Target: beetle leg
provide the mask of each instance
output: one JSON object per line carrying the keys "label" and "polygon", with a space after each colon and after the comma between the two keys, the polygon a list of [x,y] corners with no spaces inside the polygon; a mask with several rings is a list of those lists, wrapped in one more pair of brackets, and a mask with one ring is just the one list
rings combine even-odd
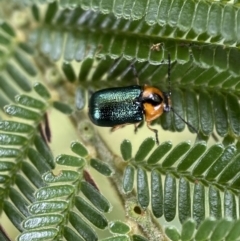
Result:
{"label": "beetle leg", "polygon": [[139,126],[141,123],[142,122],[137,122],[139,123],[135,123],[134,126],[135,126],[134,133],[136,134]]}
{"label": "beetle leg", "polygon": [[111,128],[111,132],[113,132],[121,128],[122,128],[128,124],[120,124],[122,125],[118,125]]}
{"label": "beetle leg", "polygon": [[147,126],[149,129],[155,133],[155,137],[157,145],[159,145],[158,132],[158,130],[156,129],[151,128],[150,126],[151,122],[147,122]]}
{"label": "beetle leg", "polygon": [[136,80],[137,85],[139,85],[139,79],[137,71],[134,64],[132,62],[131,66],[135,80]]}

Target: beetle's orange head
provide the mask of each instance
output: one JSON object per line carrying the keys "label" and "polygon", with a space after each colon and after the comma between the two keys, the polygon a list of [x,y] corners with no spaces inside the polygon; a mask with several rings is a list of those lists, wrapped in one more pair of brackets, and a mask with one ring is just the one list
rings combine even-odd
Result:
{"label": "beetle's orange head", "polygon": [[161,116],[163,112],[168,112],[171,110],[171,106],[170,95],[168,95],[165,93],[164,93],[157,88],[155,87],[145,85],[142,94],[141,99],[142,105],[143,103],[145,117],[147,122],[149,122],[156,119],[160,116]]}

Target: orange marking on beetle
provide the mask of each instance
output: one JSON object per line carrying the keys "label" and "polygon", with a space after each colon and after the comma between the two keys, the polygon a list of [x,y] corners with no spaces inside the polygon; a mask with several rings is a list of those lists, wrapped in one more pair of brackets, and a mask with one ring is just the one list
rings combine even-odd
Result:
{"label": "orange marking on beetle", "polygon": [[147,103],[147,102],[143,104],[144,108],[145,116],[145,121],[150,123],[152,121],[156,119],[161,116],[164,110],[164,96],[162,92],[157,88],[150,86],[144,85],[143,96],[144,97],[142,98],[151,96],[152,94],[156,94],[160,96],[163,100],[159,105],[155,106],[150,103]]}

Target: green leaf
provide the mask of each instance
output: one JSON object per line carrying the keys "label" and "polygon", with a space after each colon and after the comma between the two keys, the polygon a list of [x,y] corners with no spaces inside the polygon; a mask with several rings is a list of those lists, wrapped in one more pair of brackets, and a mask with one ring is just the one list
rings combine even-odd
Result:
{"label": "green leaf", "polygon": [[110,67],[112,63],[112,59],[110,58],[105,59],[107,60],[100,60],[98,65],[92,77],[92,79],[100,80],[103,76],[105,72],[106,73],[109,69],[109,67]]}
{"label": "green leaf", "polygon": [[169,240],[176,241],[180,240],[180,235],[178,231],[175,227],[168,227],[165,229],[166,235],[171,239]]}
{"label": "green leaf", "polygon": [[196,143],[189,151],[180,162],[178,165],[177,169],[179,172],[183,172],[190,168],[193,163],[197,160],[198,160],[200,156],[204,153],[207,147],[205,142],[198,142],[200,143]]}
{"label": "green leaf", "polygon": [[34,194],[35,190],[30,182],[23,176],[19,174],[17,174],[15,178],[16,184],[18,188],[25,197],[31,202],[33,202],[35,199]]}
{"label": "green leaf", "polygon": [[[90,38],[86,33],[87,38],[92,40],[92,44],[85,56],[92,56],[96,51],[97,46],[101,45],[101,55],[108,53],[120,56],[123,50],[125,55],[135,57],[137,51],[137,57],[142,60],[147,60],[150,55],[150,62],[155,62],[158,55],[157,61],[161,61],[162,53],[151,53],[149,48],[155,39],[149,40],[152,31],[147,32],[146,29],[151,28],[155,23],[159,30],[164,25],[170,26],[162,31],[157,31],[154,37],[169,36],[175,32],[176,38],[182,41],[183,35],[185,39],[194,39],[198,38],[199,42],[207,39],[210,37],[213,44],[226,37],[221,35],[223,32],[217,24],[219,19],[223,18],[222,11],[226,9],[219,4],[208,5],[207,3],[196,4],[198,3],[187,3],[180,1],[176,1],[176,3],[168,6],[168,2],[160,2],[160,7],[155,3],[149,3],[146,9],[146,2],[137,1],[133,6],[130,0],[130,4],[125,6],[122,2],[118,2],[114,7],[110,4],[106,4],[109,8],[105,9],[105,5],[102,1],[100,6],[92,5],[90,8],[94,10],[99,9],[105,12],[113,13],[117,18],[122,17],[137,19],[141,18],[141,21],[133,21],[129,26],[130,30],[136,29],[140,24],[144,26],[137,30],[142,34],[149,35],[148,38],[142,38],[140,42],[129,38],[126,45],[130,48],[123,48],[123,41],[117,41],[112,41],[112,47],[109,49],[111,37],[104,35],[100,44],[97,33],[93,33]],[[77,39],[79,39],[78,35],[76,31],[72,33],[67,41],[65,52],[65,58],[69,60],[76,56],[76,60],[82,60],[84,53],[83,49],[86,41],[80,40],[82,43],[78,45]],[[214,51],[207,46],[208,50],[201,58],[197,58],[195,51],[199,48],[193,48],[193,57],[205,67],[219,62],[213,61],[214,55]],[[100,27],[99,22],[104,22],[104,18],[100,14],[94,17],[90,17],[83,22],[81,26],[94,27]],[[38,38],[50,46],[44,46],[45,52],[49,52],[54,45],[49,37],[51,35],[46,33],[45,38]],[[62,19],[68,16],[63,10],[62,16],[58,16],[57,20],[58,26],[67,22]],[[56,10],[56,5],[53,4],[53,16],[49,17],[49,11],[46,15],[46,19],[51,22]],[[79,17],[85,13],[80,9],[76,9],[76,13],[71,14]],[[128,22],[125,20],[121,19],[117,27],[125,26]],[[68,23],[73,27],[76,23],[73,19]],[[112,15],[108,15],[114,22],[117,19]],[[211,56],[204,58],[207,52],[211,52]],[[232,14],[236,14],[234,8],[230,7]],[[141,43],[141,52],[138,53],[139,46]],[[188,48],[181,49],[182,54]],[[205,19],[210,19],[209,23],[206,23]],[[122,11],[118,11],[125,8],[126,12]],[[156,9],[161,9],[157,13]],[[83,31],[80,36],[84,36]],[[74,57],[72,53],[77,53]],[[237,73],[237,69],[232,69]],[[216,15],[219,17],[216,21]],[[117,4],[117,12],[115,8]],[[89,25],[85,24],[89,21]],[[128,10],[131,9],[131,14]],[[135,9],[137,14],[135,16]],[[82,7],[86,9],[86,6]],[[160,40],[159,42],[164,42]],[[103,42],[106,44],[101,44]]]}
{"label": "green leaf", "polygon": [[56,29],[55,36],[55,44],[56,45],[52,46],[51,51],[51,56],[54,61],[58,61],[61,57],[62,52],[62,48],[64,41],[65,37],[66,36],[62,35],[61,31],[57,31]]}
{"label": "green leaf", "polygon": [[140,204],[142,208],[146,208],[149,204],[150,199],[149,194],[148,179],[146,170],[143,169],[139,167],[137,170],[137,190],[138,196],[137,196],[139,204]]}
{"label": "green leaf", "polygon": [[226,236],[229,232],[233,225],[233,222],[229,220],[223,219],[217,224],[217,225],[215,229],[212,234],[210,239],[214,241],[220,240],[225,238]]}
{"label": "green leaf", "polygon": [[190,216],[191,218],[191,198],[190,187],[189,183],[186,179],[182,178],[181,178],[179,182],[179,186],[178,193],[179,191],[178,198],[178,203],[179,219],[181,223],[182,223],[188,219]]}
{"label": "green leaf", "polygon": [[68,205],[67,201],[55,200],[53,201],[48,201],[34,202],[31,206],[30,204],[29,210],[32,214],[36,214],[53,213],[62,212],[66,209]]}
{"label": "green leaf", "polygon": [[75,167],[82,168],[85,164],[85,163],[84,159],[77,157],[72,156],[64,154],[60,155],[56,158],[56,163],[60,165],[70,166]]}
{"label": "green leaf", "polygon": [[5,121],[0,121],[0,130],[7,132],[11,132],[24,133],[29,133],[33,131],[35,129],[32,126],[25,123],[21,123],[13,121],[3,120]]}
{"label": "green leaf", "polygon": [[109,224],[110,230],[112,233],[121,234],[125,234],[129,232],[130,232],[130,227],[124,223],[120,221],[117,221],[113,222]]}
{"label": "green leaf", "polygon": [[19,212],[13,204],[8,201],[4,201],[4,205],[3,209],[5,213],[10,220],[14,225],[20,232],[24,230],[23,229],[21,225],[22,221],[24,220],[24,216]]}
{"label": "green leaf", "polygon": [[125,193],[131,192],[133,190],[134,180],[134,174],[135,170],[133,166],[129,165],[125,168],[123,176],[123,189]]}
{"label": "green leaf", "polygon": [[9,104],[9,102],[6,97],[7,96],[2,96],[4,95],[0,96],[0,107],[1,109],[5,107],[3,106],[7,106],[5,105]]}
{"label": "green leaf", "polygon": [[[80,80],[87,79],[87,77],[89,73],[89,72],[91,69],[93,63],[93,59],[89,58],[86,58],[82,63],[81,68],[79,73],[79,77],[78,79]],[[81,60],[84,58],[82,57],[80,58],[78,59]],[[82,53],[81,51],[78,52]]]}
{"label": "green leaf", "polygon": [[73,68],[71,64],[67,62],[63,62],[62,67],[62,69],[64,73],[67,78],[67,79],[69,82],[73,82],[76,81],[76,76]]}
{"label": "green leaf", "polygon": [[[198,130],[199,126],[199,111],[197,98],[196,93],[189,89],[188,88],[185,92],[185,101],[186,105],[187,121]],[[194,130],[188,126],[188,129],[192,132],[194,132]],[[190,3],[186,3],[187,6]]]}
{"label": "green leaf", "polygon": [[68,240],[83,241],[85,240],[83,239],[71,229],[69,227],[65,226],[64,229],[64,237]]}
{"label": "green leaf", "polygon": [[63,216],[59,214],[47,214],[45,215],[33,216],[26,219],[23,223],[23,225],[24,229],[29,230],[37,228],[41,228],[53,225],[57,225],[61,222],[63,221]]}
{"label": "green leaf", "polygon": [[210,186],[209,191],[209,202],[210,216],[213,217],[220,219],[222,216],[222,212],[221,201],[220,194],[219,190],[215,188],[212,186]]}
{"label": "green leaf", "polygon": [[22,241],[37,240],[35,239],[41,240],[45,240],[52,239],[57,236],[58,230],[54,228],[43,228],[45,229],[38,230],[34,231],[36,230],[24,232],[18,237],[18,241]]}
{"label": "green leaf", "polygon": [[240,109],[238,101],[238,99],[234,96],[230,94],[227,95],[227,100],[228,116],[231,128],[233,133],[238,136],[240,135],[240,126],[239,122],[240,114]]}
{"label": "green leaf", "polygon": [[102,241],[130,241],[130,238],[127,236],[123,235],[119,235],[117,236],[116,236],[108,238],[102,239]]}
{"label": "green leaf", "polygon": [[24,106],[38,109],[42,110],[46,107],[45,103],[41,101],[26,95],[18,95],[15,97],[15,101],[20,104]]}
{"label": "green leaf", "polygon": [[53,103],[53,107],[63,113],[67,115],[68,115],[72,114],[73,110],[70,106],[64,103],[58,101],[54,101]]}
{"label": "green leaf", "polygon": [[225,167],[220,176],[218,180],[219,183],[225,183],[232,179],[235,175],[239,173],[240,169],[240,154],[238,154],[234,156],[229,164]]}
{"label": "green leaf", "polygon": [[8,73],[20,88],[25,91],[30,91],[31,89],[31,85],[27,79],[27,77],[21,73],[21,71],[14,65],[10,63],[8,63],[6,67],[6,68],[8,72]]}
{"label": "green leaf", "polygon": [[17,44],[19,45],[18,46],[21,50],[30,55],[33,55],[34,53],[34,48],[26,42],[21,42]]}
{"label": "green leaf", "polygon": [[[0,88],[4,93],[10,100],[15,101],[15,97],[18,93],[18,90],[17,92],[16,87],[9,83],[8,79],[7,79],[4,77],[0,75]],[[9,103],[10,102],[6,103],[9,104]]]}
{"label": "green leaf", "polygon": [[176,214],[176,181],[174,177],[169,174],[166,176],[164,188],[164,213],[165,219],[169,222],[173,220]]}
{"label": "green leaf", "polygon": [[0,24],[2,30],[4,30],[4,32],[5,32],[9,35],[13,37],[15,37],[15,32],[13,28],[6,22],[2,22],[1,25]]}
{"label": "green leaf", "polygon": [[215,124],[217,133],[221,136],[225,136],[227,133],[228,124],[227,117],[226,105],[224,96],[220,93],[216,92],[213,95],[213,104],[214,110]]}
{"label": "green leaf", "polygon": [[6,37],[1,34],[0,37],[0,41],[1,45],[6,45],[10,44],[10,39]]}
{"label": "green leaf", "polygon": [[39,153],[41,153],[41,154],[45,159],[48,165],[52,168],[56,167],[55,166],[55,164],[53,156],[51,151],[50,148],[45,141],[40,135],[36,135],[34,139],[34,144]]}
{"label": "green leaf", "polygon": [[65,47],[64,55],[64,59],[67,61],[72,61],[74,59],[75,55],[76,51],[75,53],[75,46],[74,46],[76,41],[75,40],[76,36],[75,33],[70,33],[67,37]]}
{"label": "green leaf", "polygon": [[50,4],[49,3],[48,8],[46,12],[45,19],[45,23],[50,23],[54,17],[57,12],[58,5],[57,2],[54,2]]}
{"label": "green leaf", "polygon": [[198,164],[194,167],[193,171],[193,175],[195,176],[199,176],[203,174],[212,164],[213,163],[220,157],[223,152],[223,146],[220,144],[216,144],[211,147],[201,159]]}
{"label": "green leaf", "polygon": [[194,234],[196,226],[196,224],[193,220],[189,219],[191,220],[187,220],[184,224],[183,222],[181,237],[182,240],[187,240],[185,241],[191,240]]}
{"label": "green leaf", "polygon": [[75,199],[75,204],[78,210],[94,225],[100,229],[104,229],[107,227],[108,223],[107,219],[98,211],[95,209],[87,202],[82,198],[78,196]]}
{"label": "green leaf", "polygon": [[82,87],[78,87],[76,90],[75,99],[75,103],[77,110],[83,110],[83,109],[86,105],[86,92],[84,88]]}
{"label": "green leaf", "polygon": [[29,202],[24,198],[20,192],[13,188],[10,188],[9,196],[11,200],[13,203],[17,208],[25,217],[29,216],[29,209],[28,211]]}
{"label": "green leaf", "polygon": [[27,142],[27,138],[19,135],[12,134],[8,134],[0,133],[0,144],[3,145],[25,145]]}
{"label": "green leaf", "polygon": [[34,89],[38,94],[38,95],[47,100],[51,98],[51,96],[49,92],[45,86],[40,83],[36,82],[38,83],[35,83],[33,87]]}
{"label": "green leaf", "polygon": [[[193,211],[193,217],[197,224],[198,225],[204,220],[205,216],[205,192],[204,187],[202,184],[198,183],[196,183],[194,187],[193,200],[193,208],[192,213]],[[198,234],[201,235],[201,233]]]}
{"label": "green leaf", "polygon": [[0,184],[3,184],[9,182],[9,179],[7,175],[2,175],[4,174],[0,175]]}
{"label": "green leaf", "polygon": [[90,165],[95,169],[102,174],[106,176],[110,176],[112,175],[112,171],[109,166],[105,163],[99,160],[95,159],[91,158],[93,159],[90,159]]}
{"label": "green leaf", "polygon": [[19,106],[15,105],[9,105],[4,107],[4,111],[9,115],[13,116],[18,117],[29,120],[33,120],[35,121],[39,120],[41,116],[36,112]]}
{"label": "green leaf", "polygon": [[85,146],[81,143],[75,141],[71,143],[71,150],[78,155],[82,157],[86,157],[88,155],[88,151]]}
{"label": "green leaf", "polygon": [[234,142],[235,138],[232,136],[229,135],[225,136],[222,142],[223,145],[226,146],[233,144],[234,144]]}
{"label": "green leaf", "polygon": [[97,234],[94,231],[82,218],[75,213],[74,212],[70,212],[69,219],[70,222],[80,235],[86,240],[91,240],[93,241],[98,240]]}
{"label": "green leaf", "polygon": [[171,166],[183,155],[190,149],[190,143],[188,142],[184,142],[180,143],[178,146],[177,145],[174,149],[165,159],[162,164],[162,166],[166,168]]}
{"label": "green leaf", "polygon": [[235,219],[237,218],[237,209],[235,195],[231,192],[232,191],[226,190],[224,194],[224,216],[234,220]]}
{"label": "green leaf", "polygon": [[13,54],[16,56],[14,56],[16,60],[20,65],[28,74],[32,76],[36,76],[37,72],[37,71],[33,63],[31,63],[29,59],[25,56],[26,55],[22,53],[24,52],[17,51]]}
{"label": "green leaf", "polygon": [[29,162],[23,161],[22,164],[22,171],[25,175],[32,183],[34,185],[38,188],[43,187],[41,186],[45,186],[45,183],[44,183],[41,175],[36,168],[33,167]]}
{"label": "green leaf", "polygon": [[144,160],[151,150],[154,147],[155,143],[155,142],[153,138],[148,138],[144,140],[140,146],[135,156],[135,160],[136,162],[140,162]]}
{"label": "green leaf", "polygon": [[[172,97],[172,104],[177,111],[177,112],[180,116],[184,116],[184,112],[183,99],[182,92],[178,90],[173,90]],[[174,117],[173,126],[174,124],[174,129],[177,131],[182,131],[184,129],[185,125],[185,124],[177,115],[173,115]]]}
{"label": "green leaf", "polygon": [[124,161],[129,161],[131,159],[132,155],[132,146],[130,141],[129,140],[125,140],[121,143],[120,150]]}
{"label": "green leaf", "polygon": [[111,206],[107,199],[97,190],[90,184],[86,182],[82,182],[81,185],[81,190],[86,197],[99,211],[104,212],[109,212]]}
{"label": "green leaf", "polygon": [[205,92],[201,92],[199,98],[199,105],[200,123],[201,129],[204,135],[209,135],[212,133],[213,129],[213,116],[212,112],[213,112],[211,103],[211,99],[209,95]]}
{"label": "green leaf", "polygon": [[154,151],[150,156],[147,161],[148,164],[152,165],[158,162],[172,147],[172,143],[170,142],[165,142],[163,143],[157,147]]}
{"label": "green leaf", "polygon": [[195,240],[200,241],[200,240],[204,240],[208,238],[210,234],[213,230],[215,228],[216,224],[213,219],[207,219],[202,223],[201,224],[197,231],[195,238]]}
{"label": "green leaf", "polygon": [[5,161],[1,161],[0,164],[0,172],[10,171],[15,165],[13,162]]}
{"label": "green leaf", "polygon": [[65,184],[66,185],[58,185],[46,187],[44,187],[38,190],[35,195],[37,200],[39,201],[44,200],[49,200],[49,199],[62,197],[69,196],[73,193],[75,189],[74,186]]}
{"label": "green leaf", "polygon": [[161,175],[158,171],[154,169],[151,173],[151,198],[152,210],[155,217],[160,218],[163,214],[163,191]]}
{"label": "green leaf", "polygon": [[44,181],[47,183],[51,183],[66,182],[74,182],[78,179],[80,175],[79,172],[68,170],[62,170],[59,175],[56,175],[51,172],[45,173],[43,176]]}
{"label": "green leaf", "polygon": [[[236,152],[236,147],[233,145],[229,145],[231,146],[226,147],[222,154],[217,160],[209,169],[206,175],[206,177],[208,180],[212,180],[216,178],[222,171],[224,168],[234,156]],[[221,180],[221,177],[220,178]]]}
{"label": "green leaf", "polygon": [[239,239],[240,235],[239,225],[240,221],[238,219],[234,224],[234,225],[229,233],[226,238],[226,241],[235,240]]}
{"label": "green leaf", "polygon": [[28,153],[28,158],[41,174],[42,174],[50,170],[51,168],[48,164],[45,158],[38,152],[34,149],[33,148],[29,148]]}
{"label": "green leaf", "polygon": [[17,149],[11,148],[6,148],[0,147],[0,158],[15,158],[19,155],[20,155],[21,152]]}
{"label": "green leaf", "polygon": [[148,240],[143,237],[139,235],[134,235],[132,236],[133,240],[134,241],[146,241]]}

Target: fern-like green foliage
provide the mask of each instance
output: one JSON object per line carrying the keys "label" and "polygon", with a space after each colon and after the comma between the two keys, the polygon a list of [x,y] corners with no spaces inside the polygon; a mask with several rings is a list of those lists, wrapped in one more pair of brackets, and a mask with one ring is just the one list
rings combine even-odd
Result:
{"label": "fern-like green foliage", "polygon": [[[17,0],[0,0],[0,211],[1,215],[0,240],[69,240],[89,241],[100,240],[118,241],[175,240],[240,240],[239,222],[240,162],[239,146],[240,126],[240,108],[239,104],[240,88],[240,53],[239,49],[240,35],[240,14],[238,1],[142,0],[58,0]],[[120,158],[108,147],[116,143],[105,144],[94,128],[83,110],[87,104],[86,91],[89,95],[96,89],[135,84],[131,65],[135,65],[140,85],[153,85],[164,91],[171,91],[172,106],[178,114],[168,113],[154,121],[155,127],[165,130],[166,136],[170,131],[182,132],[186,125],[180,117],[187,120],[189,133],[196,136],[196,143],[189,143],[185,135],[176,146],[169,141],[162,141],[158,147],[152,137],[139,140],[136,153],[132,152],[134,140],[122,140]],[[51,117],[53,109],[60,111],[62,119],[66,114],[69,118],[68,126],[73,126],[76,135],[69,144],[64,138],[54,145],[56,132],[50,128],[63,120]],[[12,227],[5,226],[4,214],[19,232],[12,234]],[[213,145],[208,141],[213,136],[216,141]],[[170,88],[166,78],[170,71]],[[106,179],[110,181],[110,187],[105,186]],[[61,141],[67,148],[62,151]],[[169,71],[168,58],[169,54],[171,59]],[[68,127],[63,125],[59,132]],[[111,196],[116,198],[111,204]],[[101,174],[100,180],[97,172]]]}

